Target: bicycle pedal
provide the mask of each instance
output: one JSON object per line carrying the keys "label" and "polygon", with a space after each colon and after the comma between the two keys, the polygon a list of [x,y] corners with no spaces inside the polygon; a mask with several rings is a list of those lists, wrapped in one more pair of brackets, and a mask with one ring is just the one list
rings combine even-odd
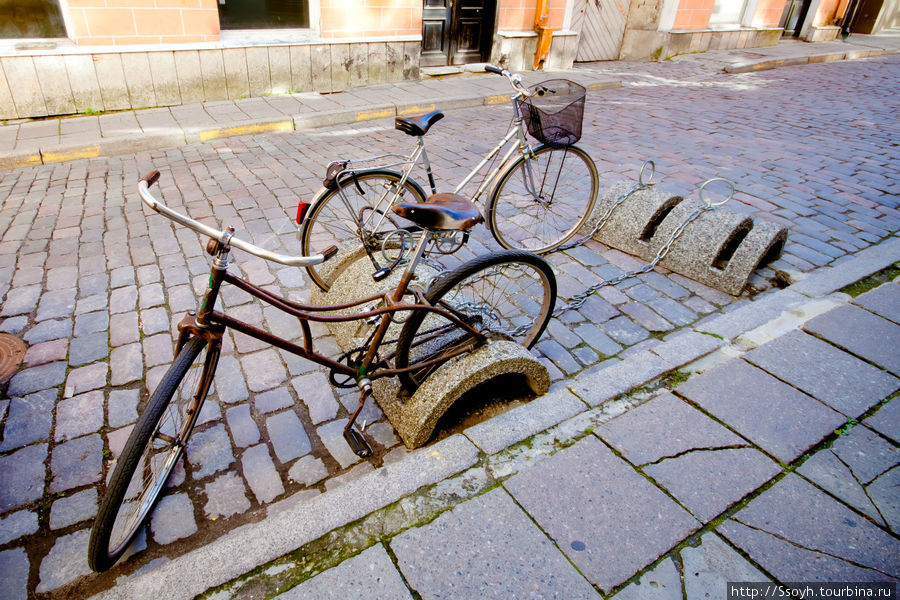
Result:
{"label": "bicycle pedal", "polygon": [[362,458],[366,458],[372,455],[372,449],[364,438],[361,433],[352,428],[343,430],[343,437],[356,455]]}

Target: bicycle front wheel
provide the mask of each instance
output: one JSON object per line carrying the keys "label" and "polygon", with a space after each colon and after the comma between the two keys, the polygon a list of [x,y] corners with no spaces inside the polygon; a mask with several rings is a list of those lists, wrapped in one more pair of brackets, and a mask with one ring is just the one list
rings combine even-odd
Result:
{"label": "bicycle front wheel", "polygon": [[[339,253],[347,251],[344,242],[360,240],[370,252],[380,252],[384,235],[394,230],[398,217],[389,210],[394,203],[425,202],[425,193],[419,185],[408,179],[400,186],[402,175],[396,171],[386,170],[372,170],[350,177],[344,177],[336,189],[324,191],[311,207],[300,231],[301,252],[307,256],[319,253],[333,244],[339,248]],[[331,282],[320,264],[306,268],[313,282],[324,291],[328,291]],[[360,224],[361,210],[366,207],[374,209],[363,213]],[[341,259],[331,259],[331,265]]]}
{"label": "bicycle front wheel", "polygon": [[[425,299],[433,306],[442,308],[488,336],[514,340],[530,349],[546,328],[556,302],[556,280],[551,267],[544,259],[531,253],[519,251],[501,251],[466,262],[435,281],[425,294]],[[473,336],[445,317],[431,311],[415,311],[406,322],[398,338],[395,367],[402,368],[447,356],[462,345],[472,342]],[[441,364],[439,360],[434,364],[397,375],[402,383],[411,393]]]}
{"label": "bicycle front wheel", "polygon": [[209,388],[218,358],[218,352],[202,352],[210,346],[200,337],[192,337],[183,347],[157,387],[127,441],[108,485],[91,532],[88,561],[91,568],[98,573],[107,570],[121,557],[150,514],[164,488],[166,481],[183,453],[192,429]]}
{"label": "bicycle front wheel", "polygon": [[496,240],[505,248],[526,250],[540,254],[554,250],[577,233],[589,217],[597,198],[599,187],[599,177],[595,164],[588,154],[576,146],[558,148],[542,145],[535,150],[533,157],[519,156],[500,174],[487,208],[488,227]]}

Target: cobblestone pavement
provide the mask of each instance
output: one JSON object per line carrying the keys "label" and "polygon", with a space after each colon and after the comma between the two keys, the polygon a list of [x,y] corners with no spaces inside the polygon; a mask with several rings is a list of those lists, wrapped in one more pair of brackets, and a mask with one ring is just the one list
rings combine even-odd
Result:
{"label": "cobblestone pavement", "polygon": [[[319,369],[239,334],[228,334],[215,386],[183,463],[130,559],[104,575],[87,577],[86,540],[103,482],[135,422],[139,405],[172,360],[172,330],[205,286],[208,268],[202,239],[142,210],[135,188],[138,175],[155,167],[162,172],[160,187],[165,202],[198,218],[236,226],[239,237],[285,252],[297,252],[292,219],[298,199],[312,196],[330,159],[391,151],[409,142],[386,120],[285,134],[233,138],[167,150],[8,171],[0,174],[0,284],[3,294],[0,330],[23,336],[29,347],[24,367],[12,380],[0,405],[4,433],[0,447],[0,573],[29,573],[25,585],[31,594],[63,597],[113,585],[119,578],[150,569],[245,523],[260,520],[283,506],[335,488],[406,453],[375,405],[363,412],[376,456],[364,462],[349,453],[339,432],[356,395],[335,395]],[[798,273],[835,262],[896,232],[900,225],[896,97],[900,89],[900,56],[736,75],[719,74],[697,63],[591,65],[585,67],[625,77],[626,86],[589,97],[582,145],[596,160],[605,185],[636,176],[643,159],[655,159],[662,190],[689,195],[707,178],[721,175],[736,181],[739,192],[728,208],[789,225],[792,232],[783,257],[750,282],[757,292],[770,288],[775,269]],[[537,349],[555,382],[654,346],[679,329],[751,301],[748,297],[735,298],[659,269],[596,295],[581,309],[553,322]],[[473,130],[492,138],[504,132],[510,115],[506,105],[449,111],[427,137],[440,188],[450,189],[473,163],[470,153],[489,150],[489,142],[473,138]],[[594,242],[551,257],[563,298],[639,264],[632,258]],[[307,298],[310,286],[302,271],[241,259],[235,266],[254,283],[300,300]],[[233,291],[222,294],[224,305],[245,322],[267,327],[292,340],[300,337],[299,325]],[[497,247],[484,230],[458,254],[462,259]],[[338,353],[337,345],[324,328],[317,328],[316,347]]]}

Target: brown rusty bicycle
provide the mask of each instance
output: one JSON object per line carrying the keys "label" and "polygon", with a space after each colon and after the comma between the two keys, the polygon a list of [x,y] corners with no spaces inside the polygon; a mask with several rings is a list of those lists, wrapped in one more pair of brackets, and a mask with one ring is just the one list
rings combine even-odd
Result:
{"label": "brown rusty bicycle", "polygon": [[[233,248],[270,261],[301,268],[325,262],[337,252],[334,246],[314,256],[282,256],[234,237],[234,229],[217,230],[170,209],[149,191],[161,174],[156,170],[142,177],[137,188],[143,201],[154,211],[209,238],[205,251],[212,257],[209,282],[196,312],[189,313],[179,324],[174,361],[145,405],[116,464],[94,522],[89,547],[89,564],[94,571],[106,571],[122,556],[151,513],[186,446],[206,397],[211,391],[225,331],[229,328],[329,368],[333,384],[359,388],[359,403],[344,428],[344,438],[360,457],[371,456],[371,447],[354,424],[372,390],[372,379],[397,376],[410,392],[443,363],[474,350],[496,338],[513,339],[529,349],[544,332],[556,301],[556,281],[551,267],[539,256],[524,251],[503,251],[472,260],[436,277],[426,289],[418,287],[416,273],[430,235],[421,236],[395,289],[342,304],[315,306],[291,301],[256,286],[226,271]],[[303,344],[295,343],[231,317],[217,309],[220,287],[226,282],[300,320]],[[391,209],[436,236],[448,231],[466,231],[484,220],[476,206],[465,197],[441,193],[425,203],[399,204]],[[362,321],[370,331],[362,345],[335,360],[315,352],[309,321],[328,322]],[[385,340],[391,326],[401,327],[396,340]],[[383,356],[378,351],[384,347],[391,351]]]}

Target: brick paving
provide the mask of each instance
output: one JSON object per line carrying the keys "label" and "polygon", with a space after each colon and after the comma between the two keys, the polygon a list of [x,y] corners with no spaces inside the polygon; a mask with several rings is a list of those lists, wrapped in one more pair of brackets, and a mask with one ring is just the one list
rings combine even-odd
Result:
{"label": "brick paving", "polygon": [[[384,120],[289,133],[232,138],[162,150],[0,172],[0,290],[4,299],[0,329],[22,336],[30,345],[28,362],[7,386],[0,456],[0,572],[11,573],[14,588],[61,597],[71,593],[71,582],[83,574],[84,544],[103,481],[138,415],[137,407],[171,362],[173,327],[205,288],[208,268],[201,239],[143,210],[134,187],[139,175],[155,167],[163,173],[159,185],[165,203],[198,219],[237,227],[239,237],[284,252],[297,252],[292,220],[298,199],[312,197],[330,159],[407,149],[410,141]],[[636,175],[644,159],[656,160],[660,189],[677,194],[695,194],[697,185],[711,176],[726,176],[736,181],[739,193],[728,209],[789,225],[792,231],[783,257],[753,277],[754,291],[769,291],[777,268],[795,274],[840,261],[900,230],[898,162],[889,154],[900,138],[892,106],[900,85],[900,56],[809,66],[727,76],[697,62],[589,65],[583,68],[625,79],[625,87],[589,95],[582,146],[595,158],[605,186]],[[375,405],[364,413],[376,456],[363,464],[348,449],[339,431],[356,402],[354,394],[334,395],[318,368],[239,334],[227,334],[213,394],[164,502],[172,507],[154,512],[141,552],[90,583],[101,587],[265,516],[267,506],[300,493],[319,493],[405,452]],[[536,348],[555,382],[644,350],[704,319],[747,303],[661,269],[603,292],[553,324]],[[448,190],[473,162],[468,153],[488,151],[490,142],[472,138],[470,131],[484,131],[489,140],[505,131],[510,111],[503,105],[452,110],[428,135],[428,147],[440,188]],[[563,298],[636,266],[636,260],[593,241],[582,247],[550,256]],[[307,299],[310,283],[295,270],[238,258],[234,267],[255,282],[295,299]],[[234,289],[222,295],[224,306],[239,318],[296,339],[301,332]],[[461,260],[497,247],[484,229],[452,259]],[[324,328],[314,328],[317,345],[337,352],[337,345]],[[803,449],[774,444],[772,454],[788,459]],[[103,116],[97,127],[131,127],[135,124]],[[624,572],[597,578],[604,589],[623,580]],[[834,427],[831,410],[821,407],[821,431]]]}

